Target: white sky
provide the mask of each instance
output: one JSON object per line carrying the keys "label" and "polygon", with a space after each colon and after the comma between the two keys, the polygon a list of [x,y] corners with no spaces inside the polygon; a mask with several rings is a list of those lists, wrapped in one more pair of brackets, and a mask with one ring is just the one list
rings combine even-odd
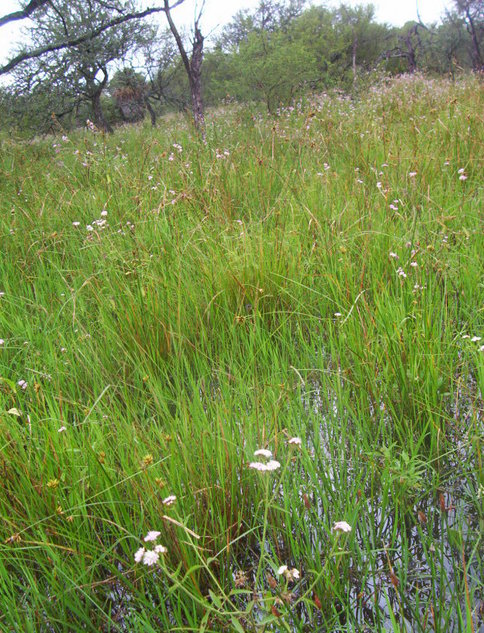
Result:
{"label": "white sky", "polygon": [[[426,23],[436,22],[444,15],[445,9],[452,7],[452,0],[372,0],[376,10],[376,17],[378,21],[400,26],[410,20],[417,19],[417,4],[421,19]],[[254,9],[257,5],[259,0],[206,0],[202,23],[202,33],[207,36],[210,32],[217,33],[222,25],[230,21],[231,17],[240,9]],[[22,42],[22,26],[27,26],[29,21],[26,20],[0,27],[0,63],[5,62],[18,45]],[[196,0],[186,0],[185,4],[173,10],[173,16],[178,24],[193,24],[193,17],[196,5]],[[0,16],[20,9],[20,0],[0,0]],[[323,1],[313,0],[313,4],[319,4],[330,7],[336,7],[342,3],[338,0],[331,0]],[[353,6],[370,3],[360,0],[345,0],[345,4]],[[155,0],[144,0],[144,6],[155,6],[159,3]]]}

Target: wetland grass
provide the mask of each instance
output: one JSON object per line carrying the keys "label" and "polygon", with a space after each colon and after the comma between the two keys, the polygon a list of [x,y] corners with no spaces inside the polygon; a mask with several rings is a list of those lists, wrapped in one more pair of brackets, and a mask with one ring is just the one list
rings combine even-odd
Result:
{"label": "wetland grass", "polygon": [[484,357],[482,237],[484,106],[482,83],[471,76],[454,83],[406,76],[374,88],[362,100],[328,96],[270,118],[256,110],[233,106],[209,115],[205,144],[198,142],[185,120],[173,118],[154,132],[147,127],[122,128],[109,138],[88,129],[61,138],[1,139],[0,406],[0,631],[30,633],[204,631],[396,631],[477,633],[483,624],[481,537],[483,524],[482,405]]}

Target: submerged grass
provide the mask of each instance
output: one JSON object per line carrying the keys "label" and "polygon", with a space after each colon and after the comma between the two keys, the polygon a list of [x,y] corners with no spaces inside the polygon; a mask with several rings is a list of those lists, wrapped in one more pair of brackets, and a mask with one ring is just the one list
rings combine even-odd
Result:
{"label": "submerged grass", "polygon": [[[2,185],[0,303],[0,487],[0,631],[76,631],[478,631],[482,625],[481,534],[483,525],[482,418],[483,345],[482,206],[483,91],[479,79],[468,77],[457,83],[404,77],[378,87],[357,103],[342,97],[325,97],[272,118],[244,108],[219,109],[209,120],[206,145],[199,142],[183,119],[167,122],[162,129],[125,128],[108,137],[88,131],[54,139],[1,140],[0,175]],[[257,449],[269,449],[281,467],[266,471],[249,468]],[[336,521],[346,521],[352,531],[333,530]],[[151,529],[160,532],[154,542],[142,540]],[[166,546],[167,553],[153,552],[157,543]]]}

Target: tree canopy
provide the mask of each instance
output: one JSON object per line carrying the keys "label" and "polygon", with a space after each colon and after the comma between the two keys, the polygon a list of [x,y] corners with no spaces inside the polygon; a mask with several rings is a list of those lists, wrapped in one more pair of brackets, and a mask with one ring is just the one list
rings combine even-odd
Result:
{"label": "tree canopy", "polygon": [[[0,18],[0,26],[16,20],[28,18],[30,38],[0,69],[0,75],[9,73],[11,82],[0,94],[8,111],[4,125],[16,123],[19,111],[37,130],[39,121],[49,121],[53,113],[67,125],[77,124],[87,114],[101,129],[109,131],[115,121],[132,122],[140,120],[149,112],[152,124],[166,108],[185,109],[190,105],[197,129],[204,130],[204,103],[214,105],[227,98],[264,103],[272,113],[309,91],[325,90],[332,87],[355,91],[365,84],[369,73],[426,72],[452,74],[466,69],[483,70],[484,10],[481,0],[455,0],[439,24],[427,25],[417,19],[399,28],[379,23],[370,4],[352,8],[344,4],[334,8],[309,4],[304,0],[261,0],[255,9],[239,11],[206,48],[202,27],[202,12],[195,16],[190,36],[176,25],[172,10],[186,0],[155,0],[147,7],[134,0],[30,0],[22,9]],[[156,28],[151,19],[158,14],[165,14],[167,29]],[[110,87],[110,80],[116,73],[116,80]],[[135,77],[136,87],[130,84]]]}

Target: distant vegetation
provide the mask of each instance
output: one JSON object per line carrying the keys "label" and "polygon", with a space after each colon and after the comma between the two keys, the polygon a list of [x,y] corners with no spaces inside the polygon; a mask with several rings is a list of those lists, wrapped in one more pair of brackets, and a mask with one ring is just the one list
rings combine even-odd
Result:
{"label": "distant vegetation", "polygon": [[[0,630],[6,633],[304,632],[396,631],[472,633],[482,629],[483,523],[482,395],[484,382],[482,162],[484,98],[479,76],[433,80],[414,73],[373,83],[355,99],[339,92],[302,99],[281,80],[275,93],[264,92],[265,65],[274,65],[281,78],[306,72],[305,85],[319,91],[327,84],[362,85],[365,55],[376,61],[384,48],[366,33],[387,31],[365,18],[358,36],[356,77],[352,67],[353,31],[336,13],[314,8],[258,31],[249,19],[248,36],[226,30],[226,39],[205,58],[206,100],[215,104],[227,92],[252,105],[227,104],[206,112],[204,140],[185,116],[167,115],[154,130],[148,121],[103,134],[93,123],[66,134],[69,116],[55,119],[52,136],[21,140],[0,136],[1,239],[0,298]],[[126,118],[142,119],[133,102],[151,83],[128,84],[116,76],[106,114],[126,105]],[[313,45],[320,22],[339,43],[339,56],[315,53],[296,74],[301,48]],[[183,101],[182,78],[169,87]],[[51,95],[33,92],[25,107]],[[315,67],[325,80],[311,84]]]}
{"label": "distant vegetation", "polygon": [[[83,126],[88,118],[100,129],[111,131],[115,124],[136,122],[149,115],[153,125],[161,114],[171,111],[192,111],[198,128],[203,129],[203,105],[218,106],[223,102],[262,103],[271,114],[302,97],[336,88],[357,95],[366,91],[371,83],[381,77],[421,71],[434,76],[444,75],[453,78],[466,71],[482,72],[484,65],[484,5],[478,0],[455,0],[439,24],[408,23],[399,28],[377,23],[372,5],[351,8],[343,4],[335,9],[309,5],[303,0],[261,0],[257,9],[240,11],[216,38],[206,43],[202,34],[203,14],[196,17],[192,36],[178,32],[171,10],[184,1],[178,0],[170,6],[167,0],[143,12],[134,0],[84,0],[74,3],[67,0],[54,0],[31,8],[30,44],[22,48],[0,71],[9,74],[11,84],[1,89],[2,126],[29,134]],[[153,27],[153,15],[165,13],[169,26],[166,32]]]}

